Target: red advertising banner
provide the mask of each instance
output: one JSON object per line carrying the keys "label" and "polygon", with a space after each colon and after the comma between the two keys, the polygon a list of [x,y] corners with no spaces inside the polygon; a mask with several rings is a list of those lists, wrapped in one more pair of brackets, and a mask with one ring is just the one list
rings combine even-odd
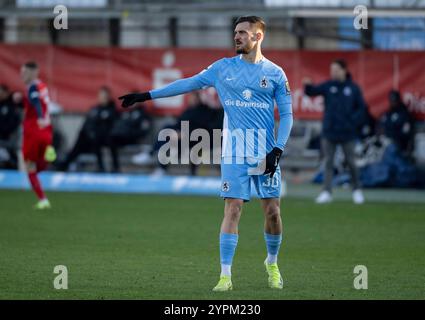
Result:
{"label": "red advertising banner", "polygon": [[[132,90],[140,91],[160,87],[179,78],[191,76],[199,72],[216,60],[234,55],[233,50],[191,49],[144,49],[63,47],[47,45],[2,45],[0,47],[0,83],[7,84],[12,90],[25,90],[19,76],[20,65],[28,60],[36,60],[42,69],[40,78],[48,84],[51,100],[59,104],[66,112],[84,112],[96,104],[97,90],[104,85],[109,86],[116,97]],[[322,97],[309,98],[303,94],[302,79],[309,76],[316,83],[328,80],[330,62],[338,57],[346,59],[353,78],[361,87],[372,115],[377,117],[388,108],[387,93],[393,88],[400,90],[405,101],[417,119],[425,120],[425,51],[407,51],[296,51],[266,50],[265,56],[283,68],[287,75],[291,86],[293,98],[293,110],[297,119],[320,119],[323,108]],[[149,107],[152,112],[158,114],[179,114],[185,106],[186,102],[183,96],[179,96],[151,101]]]}

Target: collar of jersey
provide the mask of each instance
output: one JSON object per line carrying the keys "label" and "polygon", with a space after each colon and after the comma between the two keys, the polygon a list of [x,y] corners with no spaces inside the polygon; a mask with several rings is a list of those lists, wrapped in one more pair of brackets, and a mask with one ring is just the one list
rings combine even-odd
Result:
{"label": "collar of jersey", "polygon": [[254,63],[249,62],[245,60],[242,58],[242,54],[240,54],[239,57],[240,60],[248,64],[254,65],[258,65],[264,62],[265,60],[264,54],[262,57],[258,62]]}

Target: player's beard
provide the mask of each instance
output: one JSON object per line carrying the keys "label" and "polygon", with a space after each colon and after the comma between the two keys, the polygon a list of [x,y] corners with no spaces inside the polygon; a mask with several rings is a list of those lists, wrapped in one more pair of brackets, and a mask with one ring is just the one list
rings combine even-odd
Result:
{"label": "player's beard", "polygon": [[249,52],[250,51],[246,49],[248,48],[241,48],[236,50],[236,54],[248,54]]}
{"label": "player's beard", "polygon": [[248,42],[245,46],[238,49],[236,49],[236,54],[246,54],[250,53],[253,48],[253,44],[250,45]]}

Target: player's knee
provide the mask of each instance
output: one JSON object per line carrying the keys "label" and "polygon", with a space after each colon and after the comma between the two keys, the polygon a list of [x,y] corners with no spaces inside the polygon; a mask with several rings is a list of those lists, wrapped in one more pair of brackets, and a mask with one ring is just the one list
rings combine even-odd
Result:
{"label": "player's knee", "polygon": [[265,210],[265,214],[267,219],[273,223],[277,223],[280,219],[280,208],[278,204],[273,204],[275,203],[268,205]]}
{"label": "player's knee", "polygon": [[226,207],[226,211],[225,213],[227,217],[234,221],[239,219],[241,213],[242,205],[243,202],[241,201],[236,200],[232,200],[230,201],[229,201]]}

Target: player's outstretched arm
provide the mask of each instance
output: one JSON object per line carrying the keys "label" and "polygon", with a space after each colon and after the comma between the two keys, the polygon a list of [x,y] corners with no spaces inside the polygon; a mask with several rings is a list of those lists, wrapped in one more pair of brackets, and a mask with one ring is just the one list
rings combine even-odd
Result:
{"label": "player's outstretched arm", "polygon": [[149,92],[144,92],[142,93],[132,93],[124,95],[119,97],[120,100],[122,100],[122,107],[127,108],[134,104],[138,102],[143,102],[149,100],[153,99],[152,98]]}
{"label": "player's outstretched arm", "polygon": [[190,78],[180,79],[173,82],[162,88],[151,90],[149,92],[137,93],[132,93],[119,97],[120,100],[122,100],[122,107],[126,108],[132,105],[137,102],[143,102],[148,100],[167,97],[174,96],[182,94],[202,88],[203,86],[197,78],[196,76]]}
{"label": "player's outstretched arm", "polygon": [[168,97],[183,94],[192,91],[211,86],[213,86],[216,78],[217,67],[213,64],[208,68],[196,75],[189,78],[180,79],[173,82],[169,84],[164,87],[152,90],[148,92],[138,93],[133,93],[121,96],[119,99],[122,100],[122,107],[126,108],[132,105],[137,102],[143,102],[151,99],[155,99]]}

